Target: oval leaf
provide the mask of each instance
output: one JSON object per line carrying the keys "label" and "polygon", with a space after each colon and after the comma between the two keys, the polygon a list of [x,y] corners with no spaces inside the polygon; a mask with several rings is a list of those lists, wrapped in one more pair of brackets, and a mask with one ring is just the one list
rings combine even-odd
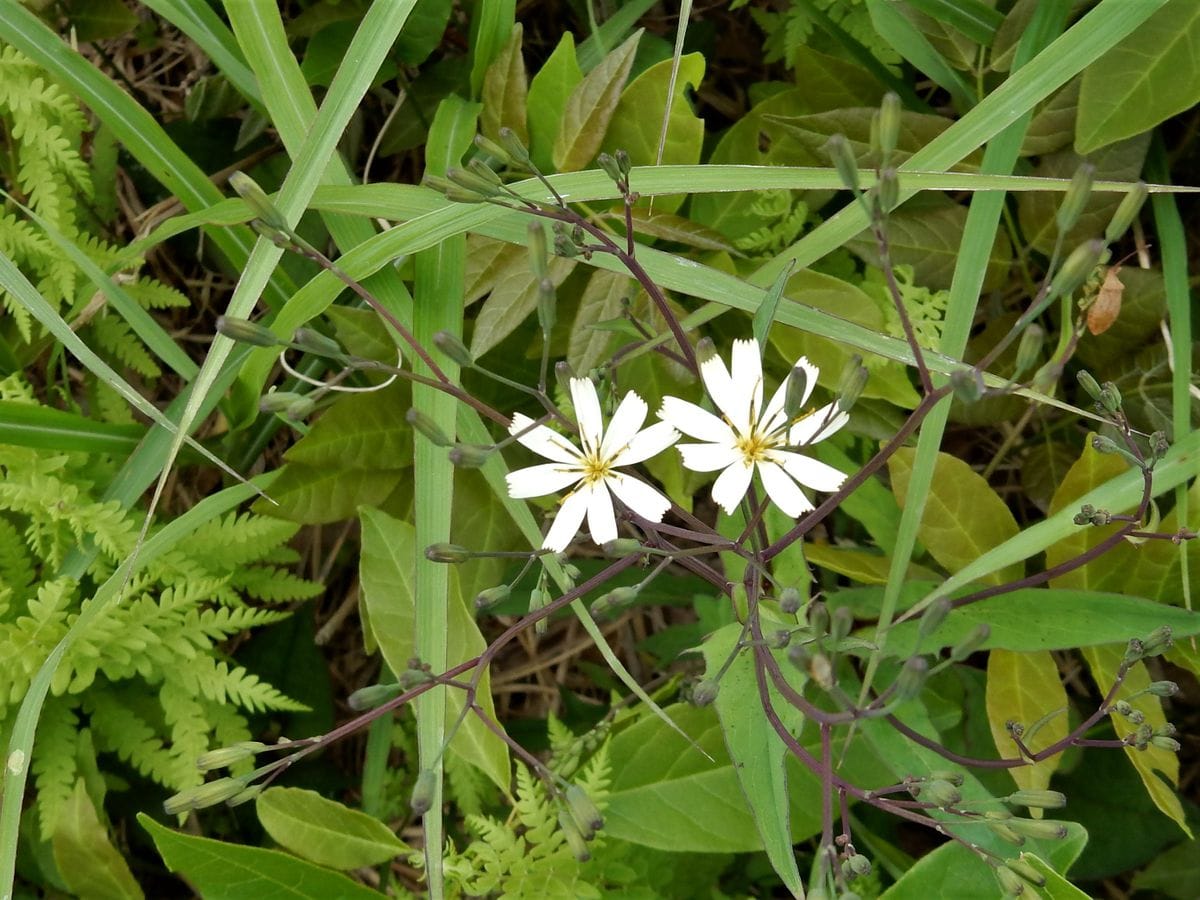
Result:
{"label": "oval leaf", "polygon": [[642,34],[639,30],[611,53],[582,80],[568,98],[553,149],[553,163],[560,172],[578,171],[588,165],[598,153],[633,63],[636,48]]}
{"label": "oval leaf", "polygon": [[272,787],[256,798],[256,810],[260,821],[267,833],[284,848],[315,863],[339,870],[348,870],[381,864],[410,849],[384,823],[365,813],[348,808],[313,791],[296,788]]}
{"label": "oval leaf", "polygon": [[[986,689],[986,705],[990,729],[998,751],[1002,757],[1019,757],[1021,753],[1005,724],[1012,720],[1026,728],[1023,741],[1028,749],[1035,753],[1065,737],[1068,732],[1068,700],[1054,659],[1048,651],[1022,653],[995,649],[989,654]],[[1062,758],[1061,753],[1035,764],[1008,770],[1019,789],[1046,789]],[[1035,818],[1041,818],[1042,810],[1036,809],[1030,811]],[[1041,722],[1035,733],[1030,726]]]}

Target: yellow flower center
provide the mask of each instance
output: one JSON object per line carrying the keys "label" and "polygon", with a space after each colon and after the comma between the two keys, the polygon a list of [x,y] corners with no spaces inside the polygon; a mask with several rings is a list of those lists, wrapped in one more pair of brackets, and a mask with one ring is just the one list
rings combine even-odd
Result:
{"label": "yellow flower center", "polygon": [[742,455],[745,464],[750,465],[761,461],[765,459],[769,450],[777,444],[777,440],[755,427],[751,431],[749,435],[737,435],[735,442],[735,446]]}
{"label": "yellow flower center", "polygon": [[611,474],[612,468],[609,460],[600,457],[599,452],[592,452],[582,457],[582,479],[588,486],[593,486],[600,482],[604,481],[607,476]]}

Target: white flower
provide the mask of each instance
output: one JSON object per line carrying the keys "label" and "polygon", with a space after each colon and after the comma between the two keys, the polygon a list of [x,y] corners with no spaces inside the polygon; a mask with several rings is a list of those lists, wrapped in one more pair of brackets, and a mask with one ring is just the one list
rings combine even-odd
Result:
{"label": "white flower", "polygon": [[617,408],[605,432],[596,389],[589,379],[571,378],[570,389],[581,439],[582,451],[563,436],[519,413],[514,415],[509,430],[521,444],[553,462],[516,470],[507,475],[509,494],[516,499],[543,496],[569,487],[542,547],[557,552],[564,550],[578,531],[586,515],[592,541],[601,545],[618,537],[611,495],[615,494],[628,508],[647,520],[659,522],[672,503],[655,488],[616,469],[643,461],[663,451],[679,438],[678,432],[664,421],[642,430],[648,411],[647,403],[634,392],[627,393]]}
{"label": "white flower", "polygon": [[[788,449],[806,446],[829,437],[845,425],[849,416],[837,409],[836,402],[789,421],[784,409],[788,380],[782,383],[766,407],[762,409],[763,385],[760,351],[756,340],[735,340],[732,355],[732,376],[721,359],[715,355],[701,364],[701,377],[722,418],[676,397],[665,397],[659,416],[682,433],[706,443],[676,445],[687,468],[702,472],[723,470],[712,487],[712,498],[728,513],[732,513],[747,492],[756,467],[769,498],[793,519],[815,507],[796,483],[827,493],[839,489],[846,477],[844,473],[824,463]],[[806,404],[817,379],[819,369],[802,356],[795,364],[806,376],[800,405]]]}

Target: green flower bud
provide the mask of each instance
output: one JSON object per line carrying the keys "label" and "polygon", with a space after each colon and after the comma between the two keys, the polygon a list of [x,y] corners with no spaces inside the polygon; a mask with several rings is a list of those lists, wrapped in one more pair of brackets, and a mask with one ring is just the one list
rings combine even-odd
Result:
{"label": "green flower bud", "polygon": [[928,662],[922,657],[917,656],[907,660],[898,675],[895,684],[895,697],[901,702],[914,698],[920,693],[928,673]]}
{"label": "green flower bud", "polygon": [[421,769],[419,773],[410,797],[410,808],[415,815],[422,816],[432,808],[437,785],[435,772],[431,769]]}
{"label": "green flower bud", "polygon": [[570,259],[580,255],[580,248],[565,234],[560,232],[555,234],[554,241],[554,250],[557,255],[564,258]]}
{"label": "green flower bud", "polygon": [[1078,221],[1090,197],[1095,170],[1094,166],[1088,163],[1083,163],[1078,167],[1064,196],[1063,201],[1056,213],[1056,223],[1059,231],[1064,234],[1070,231]]}
{"label": "green flower bud", "polygon": [[262,347],[269,347],[282,346],[286,343],[277,337],[269,328],[249,320],[233,317],[219,316],[216,323],[216,332],[236,341]]}
{"label": "green flower bud", "polygon": [[303,396],[295,400],[287,406],[284,412],[285,417],[292,421],[300,421],[310,415],[315,408],[316,404],[315,400],[307,396]]}
{"label": "green flower bud", "polygon": [[1128,642],[1126,651],[1122,661],[1122,666],[1128,666],[1142,659],[1145,654],[1145,644],[1141,639],[1133,638]]}
{"label": "green flower bud", "polygon": [[474,360],[466,346],[460,338],[448,331],[442,330],[434,333],[433,340],[434,345],[445,355],[460,366],[469,367],[473,366]]}
{"label": "green flower bud", "polygon": [[781,611],[790,615],[795,614],[800,608],[802,601],[801,593],[795,587],[787,587],[782,590],[779,595],[778,601]]}
{"label": "green flower bud", "polygon": [[559,826],[577,862],[586,862],[592,858],[584,836],[568,812],[560,811],[558,815]]}
{"label": "green flower bud", "polygon": [[432,562],[451,564],[459,564],[471,559],[473,554],[466,548],[452,543],[443,542],[432,544],[425,549],[425,557]]}
{"label": "green flower bud", "polygon": [[1144,643],[1143,654],[1148,657],[1158,656],[1170,649],[1174,644],[1172,636],[1173,632],[1171,626],[1161,626],[1149,635]]}
{"label": "green flower bud", "polygon": [[929,780],[938,780],[945,781],[956,787],[961,787],[965,781],[964,775],[960,772],[953,770],[939,770],[930,772]]}
{"label": "green flower bud", "polygon": [[403,689],[397,682],[393,684],[379,684],[367,686],[354,691],[347,699],[347,703],[350,709],[357,712],[375,708],[393,699],[401,693]]}
{"label": "green flower bud", "polygon": [[623,149],[617,149],[614,154],[618,169],[624,179],[628,181],[631,171],[631,159],[627,151]]}
{"label": "green flower bud", "polygon": [[559,387],[562,392],[569,396],[570,392],[570,380],[576,376],[571,366],[565,361],[559,361],[555,363],[554,370],[555,377]]}
{"label": "green flower bud", "polygon": [[950,657],[954,662],[960,662],[964,660],[983,646],[990,636],[990,627],[986,624],[981,623],[974,628],[970,634],[951,648]]}
{"label": "green flower bud", "polygon": [[1051,280],[1050,296],[1066,296],[1072,294],[1082,285],[1098,264],[1105,249],[1104,242],[1097,239],[1085,242],[1074,249]]}
{"label": "green flower bud", "polygon": [[1058,809],[1066,806],[1066,795],[1060,792],[1051,790],[1029,790],[1017,790],[1005,798],[1008,803],[1029,808],[1046,809]]}
{"label": "green flower bud", "polygon": [[833,134],[825,143],[822,148],[830,159],[844,186],[848,189],[857,193],[860,189],[859,175],[857,161],[851,148],[845,136],[841,134]]}
{"label": "green flower bud", "polygon": [[571,817],[585,838],[589,840],[604,826],[604,820],[599,810],[584,790],[577,785],[571,784],[565,792],[565,798]]}
{"label": "green flower bud", "polygon": [[814,637],[821,638],[828,634],[830,621],[830,616],[826,605],[822,602],[816,602],[809,605],[807,617],[810,629]]}
{"label": "green flower bud", "polygon": [[1101,387],[1092,375],[1086,370],[1081,369],[1077,374],[1077,380],[1080,385],[1097,403],[1101,402]]}
{"label": "green flower bud", "polygon": [[622,586],[609,591],[600,597],[589,607],[593,616],[600,617],[607,615],[633,603],[639,594],[637,588],[629,586]]}
{"label": "green flower bud", "polygon": [[788,375],[784,406],[785,414],[789,420],[796,419],[803,411],[803,405],[813,386],[808,384],[808,374],[804,368],[796,365]]}
{"label": "green flower bud", "polygon": [[1164,458],[1169,451],[1170,445],[1165,432],[1161,431],[1155,431],[1150,435],[1149,442],[1150,448],[1153,455],[1156,460]]}
{"label": "green flower bud", "polygon": [[602,548],[607,556],[625,556],[641,552],[644,548],[639,540],[631,538],[619,538],[605,543]]}
{"label": "green flower bud", "polygon": [[1104,238],[1107,243],[1113,243],[1124,234],[1133,223],[1148,195],[1148,188],[1145,182],[1138,181],[1126,194],[1106,229]]}
{"label": "green flower bud", "polygon": [[283,412],[296,401],[304,399],[304,395],[293,392],[272,390],[260,398],[259,405],[260,411],[270,413]]}
{"label": "green flower bud", "polygon": [[528,239],[528,246],[531,269],[538,280],[548,277],[549,246],[544,224],[539,221],[530,221],[527,231]]}
{"label": "green flower bud", "polygon": [[297,249],[297,245],[291,234],[276,228],[258,219],[254,219],[250,223],[252,229],[258,234],[266,238],[277,247],[286,250],[292,250]]}
{"label": "green flower bud", "polygon": [[861,854],[853,854],[845,861],[844,868],[845,875],[850,878],[866,877],[870,875],[873,869],[870,859]]}
{"label": "green flower bud", "polygon": [[1173,753],[1178,753],[1181,748],[1181,744],[1173,738],[1159,734],[1155,734],[1149,741],[1150,745],[1158,749]]}
{"label": "green flower bud", "polygon": [[1020,896],[1025,892],[1026,886],[1026,882],[1018,875],[1010,869],[1002,865],[994,867],[994,871],[1006,896]]}
{"label": "green flower bud", "polygon": [[271,229],[286,232],[290,230],[287,221],[270,200],[268,196],[252,178],[240,171],[235,171],[229,178],[228,182],[230,186],[248,206],[253,215]]}
{"label": "green flower bud", "polygon": [[1102,385],[1100,395],[1099,403],[1108,413],[1115,413],[1120,411],[1122,407],[1122,397],[1115,383],[1111,382],[1107,382]]}
{"label": "green flower bud", "polygon": [[860,398],[869,380],[870,374],[867,368],[863,366],[861,357],[855,354],[847,363],[842,371],[837,392],[837,402],[839,411],[848,413]]}
{"label": "green flower bud", "polygon": [[556,323],[557,307],[556,289],[553,281],[548,277],[544,277],[538,282],[537,301],[537,308],[539,323],[544,336],[548,339]]}
{"label": "green flower bud", "polygon": [[924,801],[932,803],[941,808],[950,808],[956,806],[962,799],[961,793],[954,785],[945,781],[935,779],[927,782],[919,789],[919,797]]}
{"label": "green flower bud", "polygon": [[1178,684],[1172,681],[1156,681],[1148,685],[1146,692],[1154,696],[1161,697],[1172,697],[1179,693],[1180,689]]}
{"label": "green flower bud", "polygon": [[623,181],[623,176],[615,158],[607,153],[601,153],[596,160],[598,166],[610,179],[619,184]]}
{"label": "green flower bud", "polygon": [[1036,364],[1045,340],[1045,331],[1041,326],[1035,323],[1030,323],[1023,332],[1018,347],[1014,372],[1012,378],[1016,378]]}
{"label": "green flower bud", "polygon": [[266,748],[264,743],[253,741],[245,741],[206,752],[197,758],[196,762],[197,768],[203,771],[211,771],[216,769],[223,768],[252,757]]}
{"label": "green flower bud", "polygon": [[418,660],[413,659],[409,666],[400,672],[398,676],[398,683],[402,690],[407,691],[433,680],[433,675],[427,668],[423,668]]}
{"label": "green flower bud", "polygon": [[854,614],[852,609],[848,607],[840,607],[832,614],[830,628],[830,636],[835,645],[847,637],[853,627],[854,619]]}
{"label": "green flower bud", "polygon": [[973,404],[982,398],[986,388],[981,372],[975,369],[963,369],[954,372],[950,378],[951,387],[956,398],[964,404]]}
{"label": "green flower bud", "polygon": [[485,465],[493,449],[463,444],[456,444],[448,453],[449,460],[456,468],[471,469],[477,469]]}
{"label": "green flower bud", "polygon": [[900,190],[897,169],[889,167],[880,171],[877,186],[879,207],[884,214],[895,208],[899,203],[899,196]]}
{"label": "green flower bud", "polygon": [[486,611],[498,605],[508,599],[511,595],[511,588],[507,585],[502,585],[486,589],[480,592],[475,599],[475,606],[476,610],[481,612]]}
{"label": "green flower bud", "polygon": [[1020,835],[1037,840],[1060,840],[1066,838],[1069,831],[1064,823],[1048,820],[1035,820],[1019,818],[1012,818],[1007,824]]}
{"label": "green flower bud", "polygon": [[1026,842],[1026,838],[1013,829],[1007,822],[1001,821],[988,821],[988,828],[999,838],[1014,846],[1023,846]]}
{"label": "green flower bud", "polygon": [[534,168],[529,152],[516,134],[509,127],[501,127],[498,132],[499,142],[514,163],[519,166],[530,170]]}
{"label": "green flower bud", "polygon": [[249,786],[226,801],[226,805],[231,808],[239,806],[256,799],[262,793],[266,786],[263,784],[254,784]]}
{"label": "green flower bud", "polygon": [[774,650],[780,650],[786,648],[790,643],[792,634],[790,630],[786,629],[778,629],[767,635],[765,639],[767,646]]}
{"label": "green flower bud", "polygon": [[501,192],[498,177],[494,181],[474,170],[455,167],[451,167],[446,170],[446,178],[454,185],[468,193],[477,195],[482,199],[497,197]]}
{"label": "green flower bud", "polygon": [[435,192],[446,196],[455,186],[451,184],[448,180],[440,176],[426,172],[422,178],[422,184]]}
{"label": "green flower bud", "polygon": [[296,349],[317,355],[331,357],[343,356],[345,352],[341,345],[335,340],[309,328],[300,328],[293,333],[292,342]]}
{"label": "green flower bud", "polygon": [[706,363],[710,359],[717,355],[717,350],[715,345],[711,338],[703,337],[696,344],[695,351],[697,359],[700,364]]}
{"label": "green flower bud", "polygon": [[497,161],[502,165],[508,165],[511,161],[508,153],[500,145],[481,134],[477,134],[474,139],[475,146],[483,153]]}
{"label": "green flower bud", "polygon": [[193,810],[207,808],[227,800],[241,792],[248,785],[245,778],[224,777],[187,789],[168,798],[163,805],[164,812],[168,815],[176,815]]}
{"label": "green flower bud", "polygon": [[807,648],[801,644],[794,644],[787,650],[787,657],[790,663],[802,672],[807,673],[811,662],[811,658]]}
{"label": "green flower bud", "polygon": [[415,408],[410,408],[406,413],[405,417],[408,424],[425,437],[436,446],[443,447],[449,447],[453,443],[450,439],[431,417]]}
{"label": "green flower bud", "polygon": [[1022,859],[1011,859],[1004,862],[1005,866],[1024,880],[1038,887],[1043,887],[1046,883],[1046,878],[1036,869]]}
{"label": "green flower bud", "polygon": [[920,620],[918,635],[918,643],[932,635],[939,629],[951,611],[951,604],[948,598],[939,598],[925,610]]}
{"label": "green flower bud", "polygon": [[899,138],[902,116],[902,106],[899,96],[894,92],[889,92],[882,98],[881,107],[878,114],[876,136],[881,157],[884,165],[888,163],[895,150]]}
{"label": "green flower bud", "polygon": [[472,174],[495,187],[503,187],[503,182],[497,173],[480,158],[476,157],[470,160],[467,164],[467,170]]}

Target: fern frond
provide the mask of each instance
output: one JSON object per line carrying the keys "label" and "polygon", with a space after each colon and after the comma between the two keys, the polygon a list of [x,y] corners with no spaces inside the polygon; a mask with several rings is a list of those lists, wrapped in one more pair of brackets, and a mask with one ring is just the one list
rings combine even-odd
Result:
{"label": "fern frond", "polygon": [[159,691],[159,696],[165,720],[170,732],[170,754],[174,762],[171,786],[179,791],[198,784],[205,780],[196,765],[196,759],[210,748],[209,739],[211,728],[203,705],[168,673]]}
{"label": "fern frond", "polygon": [[[10,598],[22,600],[26,599],[36,577],[32,559],[25,548],[19,532],[11,520],[4,515],[0,515],[0,585],[6,586],[10,592]],[[0,606],[0,618],[4,617],[4,608]]]}
{"label": "fern frond", "polygon": [[42,840],[49,840],[53,835],[62,811],[69,799],[75,784],[77,773],[78,716],[70,704],[61,700],[52,699],[45,704],[38,726],[38,740],[34,747],[31,767],[34,774],[37,791],[37,804]]}
{"label": "fern frond", "polygon": [[249,711],[308,711],[308,707],[289,698],[240,666],[231,666],[225,661],[218,662],[208,656],[199,655],[176,669],[176,673],[181,683],[192,693],[201,695],[215,702],[231,702]]}
{"label": "fern frond", "polygon": [[107,313],[92,319],[91,330],[93,339],[98,349],[106,351],[131,370],[147,378],[157,378],[161,373],[161,369],[134,333],[128,323],[118,315]]}
{"label": "fern frond", "polygon": [[152,278],[146,277],[139,277],[134,281],[124,285],[124,290],[145,309],[185,308],[191,305],[191,300],[181,292]]}
{"label": "fern frond", "polygon": [[281,568],[261,566],[242,568],[230,576],[229,585],[245,595],[260,600],[273,603],[307,599],[318,595],[325,589],[321,584],[299,577]]}
{"label": "fern frond", "polygon": [[163,740],[147,722],[122,701],[119,693],[112,691],[94,691],[85,695],[82,701],[84,710],[88,713],[98,749],[115,753],[143,775],[165,786],[170,786],[174,760],[165,752]]}
{"label": "fern frond", "polygon": [[284,520],[244,513],[231,513],[226,516],[212,521],[196,532],[189,554],[191,559],[213,570],[232,571],[257,560],[266,552],[287,542],[299,530],[296,524]]}

